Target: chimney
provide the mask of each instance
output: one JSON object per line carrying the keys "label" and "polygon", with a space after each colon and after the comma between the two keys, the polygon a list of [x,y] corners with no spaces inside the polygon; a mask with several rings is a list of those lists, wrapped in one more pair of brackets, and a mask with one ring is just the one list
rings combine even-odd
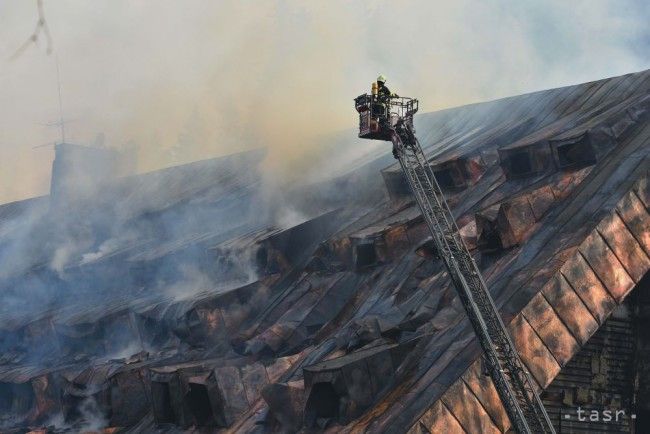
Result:
{"label": "chimney", "polygon": [[53,162],[52,169],[50,196],[52,203],[87,197],[94,193],[99,186],[117,176],[120,159],[120,154],[114,149],[91,147],[66,143],[55,144],[55,158]]}

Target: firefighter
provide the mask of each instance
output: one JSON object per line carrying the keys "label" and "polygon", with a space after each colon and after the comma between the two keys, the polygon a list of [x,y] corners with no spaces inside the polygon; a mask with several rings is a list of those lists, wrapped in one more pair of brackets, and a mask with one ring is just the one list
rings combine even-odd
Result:
{"label": "firefighter", "polygon": [[374,110],[375,111],[375,115],[379,118],[380,122],[384,122],[388,120],[388,115],[390,112],[390,98],[398,97],[397,94],[391,93],[389,89],[385,84],[387,78],[382,74],[380,74],[377,79],[376,84],[377,82],[376,99],[377,103]]}
{"label": "firefighter", "polygon": [[[389,88],[385,85],[386,77],[382,74],[380,74],[377,79],[377,105],[375,111],[378,115],[380,124],[384,128],[388,128],[388,115],[390,112],[390,98],[398,98],[398,95],[390,92]],[[397,149],[393,145],[393,154],[394,158],[398,159],[398,154]]]}
{"label": "firefighter", "polygon": [[398,95],[390,92],[389,88],[385,85],[386,77],[382,74],[380,74],[377,79],[378,90],[377,92],[379,101],[387,105],[390,101],[390,98],[398,97]]}

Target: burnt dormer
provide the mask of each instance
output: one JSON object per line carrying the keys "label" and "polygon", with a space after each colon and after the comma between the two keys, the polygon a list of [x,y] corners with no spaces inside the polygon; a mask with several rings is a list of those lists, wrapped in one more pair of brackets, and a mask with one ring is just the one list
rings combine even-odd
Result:
{"label": "burnt dormer", "polygon": [[[464,189],[475,184],[482,177],[486,170],[487,165],[484,161],[482,155],[478,153],[466,155],[453,155],[431,160],[428,164],[441,188],[446,191],[456,191]],[[394,165],[381,171],[385,185],[392,199],[398,199],[402,197],[411,195],[411,191],[399,165]]]}
{"label": "burnt dormer", "polygon": [[499,205],[494,205],[475,214],[476,229],[477,235],[477,247],[482,251],[488,253],[496,252],[502,250],[503,246],[497,224],[497,219],[499,211]]}
{"label": "burnt dormer", "polygon": [[561,170],[571,170],[578,169],[593,165],[600,160],[616,146],[616,135],[614,134],[609,122],[600,122],[600,123],[588,129],[576,129],[570,130],[553,138],[549,142],[554,162],[556,167]]}
{"label": "burnt dormer", "polygon": [[547,139],[533,143],[506,147],[499,149],[500,164],[507,179],[518,179],[537,175],[544,172],[552,167],[550,147]]}
{"label": "burnt dormer", "polygon": [[465,188],[467,184],[464,173],[463,163],[459,159],[446,161],[436,165],[432,165],[434,175],[438,183],[443,190],[455,190]]}
{"label": "burnt dormer", "polygon": [[556,140],[551,140],[550,144],[553,156],[556,166],[560,169],[576,169],[591,165],[596,163],[596,154],[588,134],[585,132],[577,136]]}
{"label": "burnt dormer", "polygon": [[381,172],[386,189],[389,195],[392,200],[398,200],[405,197],[410,197],[411,194],[409,186],[399,164],[394,164],[380,171]]}
{"label": "burnt dormer", "polygon": [[481,177],[485,171],[485,165],[480,154],[471,154],[469,155],[453,155],[433,160],[430,162],[430,166],[441,188],[445,190],[459,190],[475,184]]}
{"label": "burnt dormer", "polygon": [[477,212],[475,215],[477,247],[483,252],[488,253],[495,252],[515,246],[520,245],[528,239],[537,223],[542,220],[549,210],[557,202],[551,185],[546,185],[537,189],[515,196]]}
{"label": "burnt dormer", "polygon": [[352,249],[352,264],[356,270],[360,270],[372,267],[380,264],[385,261],[387,256],[386,247],[386,243],[384,237],[385,229],[371,226],[350,236],[350,242]]}

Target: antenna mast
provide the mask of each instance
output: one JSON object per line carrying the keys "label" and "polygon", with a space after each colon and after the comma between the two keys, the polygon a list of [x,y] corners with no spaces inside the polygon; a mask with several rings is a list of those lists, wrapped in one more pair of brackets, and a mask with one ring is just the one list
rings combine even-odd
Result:
{"label": "antenna mast", "polygon": [[61,135],[61,143],[65,143],[65,124],[63,118],[62,94],[61,90],[60,73],[58,59],[58,55],[56,58],[57,81],[58,89],[58,96],[60,116],[60,121],[59,123]]}

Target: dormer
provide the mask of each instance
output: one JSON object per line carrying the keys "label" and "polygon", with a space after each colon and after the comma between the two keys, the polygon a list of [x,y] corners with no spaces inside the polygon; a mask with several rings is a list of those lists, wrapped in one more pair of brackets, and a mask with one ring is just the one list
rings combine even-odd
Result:
{"label": "dormer", "polygon": [[467,183],[464,174],[464,168],[461,159],[454,159],[437,164],[432,166],[433,173],[438,183],[443,190],[458,190],[466,187]]}
{"label": "dormer", "polygon": [[438,182],[443,190],[460,190],[475,184],[481,177],[485,171],[485,165],[480,154],[462,155],[463,156],[454,155],[441,159],[431,160],[430,165]]}
{"label": "dormer", "polygon": [[[486,166],[480,153],[460,156],[455,155],[437,159],[431,160],[428,164],[441,188],[445,191],[456,191],[464,189],[476,183],[482,176],[485,172]],[[382,174],[386,188],[392,200],[411,196],[411,191],[399,165],[396,164],[382,170]]]}
{"label": "dormer", "polygon": [[596,154],[586,131],[583,134],[565,139],[551,140],[550,144],[556,166],[560,169],[576,169],[591,165],[596,163]]}
{"label": "dormer", "polygon": [[542,140],[535,143],[504,147],[498,150],[500,160],[500,164],[507,179],[516,179],[523,178],[540,174],[552,167],[552,159],[549,144],[547,140]]}

